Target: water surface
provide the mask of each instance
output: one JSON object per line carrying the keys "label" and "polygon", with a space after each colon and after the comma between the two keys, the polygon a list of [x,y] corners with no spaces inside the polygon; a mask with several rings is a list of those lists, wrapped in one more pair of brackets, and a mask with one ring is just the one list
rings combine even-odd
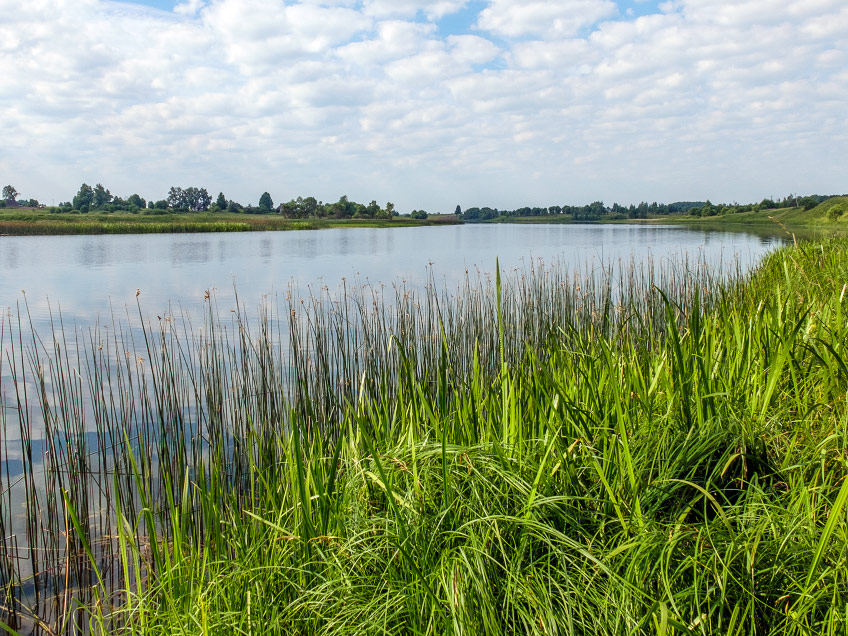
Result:
{"label": "water surface", "polygon": [[348,228],[286,232],[189,234],[0,237],[0,307],[16,313],[15,305],[25,299],[37,329],[47,324],[50,310],[61,310],[64,322],[82,326],[109,319],[110,312],[136,311],[136,293],[145,314],[153,316],[169,312],[169,303],[190,314],[202,306],[206,291],[214,292],[221,308],[234,304],[234,288],[245,308],[257,307],[269,294],[286,290],[292,281],[302,290],[314,285],[336,287],[342,279],[355,277],[388,284],[403,280],[413,285],[425,280],[431,272],[437,282],[452,285],[470,270],[493,273],[497,257],[503,269],[519,267],[539,258],[548,263],[559,260],[568,268],[625,259],[661,261],[686,256],[711,263],[740,261],[745,268],[758,261],[765,252],[782,242],[779,238],[669,226],[645,225],[509,225],[503,224],[398,228]]}

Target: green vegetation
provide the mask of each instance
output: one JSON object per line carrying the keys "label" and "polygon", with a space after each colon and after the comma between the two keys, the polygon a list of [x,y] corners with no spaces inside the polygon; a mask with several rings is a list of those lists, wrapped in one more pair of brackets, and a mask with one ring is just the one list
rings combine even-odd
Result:
{"label": "green vegetation", "polygon": [[832,228],[840,228],[845,227],[848,220],[848,196],[830,198],[812,208],[797,207],[778,208],[744,212],[720,218],[722,223],[742,224],[762,224],[778,222],[791,227],[818,226]]}
{"label": "green vegetation", "polygon": [[244,206],[220,193],[214,201],[205,188],[191,187],[171,187],[165,199],[147,201],[135,193],[124,199],[113,194],[101,184],[92,187],[84,182],[73,199],[48,208],[31,199],[18,201],[18,192],[12,185],[4,186],[0,209],[0,235],[58,234],[163,233],[312,229],[335,227],[392,227],[407,225],[453,224],[461,222],[455,214],[432,217],[421,209],[401,218],[391,201],[382,208],[373,200],[367,205],[354,202],[343,196],[335,203],[325,203],[312,197],[300,197],[275,207],[270,194],[265,191],[259,198],[258,206]]}
{"label": "green vegetation", "polygon": [[[278,316],[271,307],[254,327],[237,312],[229,330],[210,299],[206,324],[195,328],[166,316],[132,343],[121,326],[90,336],[79,358],[66,354],[63,335],[20,345],[19,326],[7,321],[3,357],[14,373],[17,409],[0,411],[18,419],[24,439],[33,411],[43,408],[51,442],[45,481],[47,511],[27,500],[35,572],[63,592],[28,607],[63,625],[85,625],[94,633],[197,634],[844,634],[848,617],[848,393],[847,241],[780,249],[750,276],[676,265],[611,268],[580,277],[557,267],[528,269],[492,281],[469,279],[454,297],[434,290],[380,289],[346,282],[339,295],[290,296]],[[3,568],[8,623],[25,625],[21,576],[7,565]],[[81,448],[80,402],[90,393],[99,434],[96,448]],[[2,499],[1,523],[12,524],[11,500]],[[290,321],[289,352],[281,343],[281,321]],[[0,565],[15,553],[5,538]],[[33,470],[21,478],[36,491]],[[40,388],[28,397],[25,380]]]}
{"label": "green vegetation", "polygon": [[374,200],[367,206],[350,200],[344,195],[336,203],[325,203],[312,197],[299,197],[275,207],[269,192],[263,192],[256,206],[251,205],[245,206],[233,200],[228,200],[221,191],[214,201],[206,188],[192,186],[184,188],[171,186],[165,199],[146,201],[137,194],[130,195],[126,200],[114,195],[99,183],[93,188],[84,182],[71,201],[60,203],[54,211],[77,213],[99,212],[104,213],[125,212],[136,214],[222,213],[267,215],[273,213],[289,219],[321,219],[325,218],[387,220],[397,215],[390,201],[383,210]]}
{"label": "green vegetation", "polygon": [[293,219],[283,217],[278,214],[234,214],[222,212],[174,213],[163,211],[159,214],[103,213],[74,214],[53,212],[48,209],[17,209],[0,210],[0,235],[87,234],[179,233],[184,232],[222,232],[318,229],[336,227],[394,227],[427,225],[456,222],[454,217],[431,218],[424,221],[403,217],[389,219],[347,218],[340,219],[330,218]]}
{"label": "green vegetation", "polygon": [[[298,197],[275,207],[270,192],[262,192],[257,205],[244,206],[220,192],[214,200],[205,187],[171,187],[165,199],[147,201],[135,193],[124,199],[113,194],[101,184],[92,187],[84,182],[72,200],[47,208],[34,199],[17,201],[19,194],[11,184],[4,187],[0,208],[7,208],[9,212],[0,212],[0,234],[33,234],[181,232],[273,230],[335,226],[328,220],[370,222],[381,228],[400,215],[390,201],[383,208],[374,200],[366,205],[341,196],[337,202],[326,203],[313,197]],[[714,204],[709,201],[686,201],[667,204],[658,202],[607,206],[600,200],[581,206],[569,205],[542,207],[524,207],[511,210],[471,207],[463,211],[458,204],[453,215],[432,215],[424,210],[415,209],[404,218],[437,223],[487,222],[524,223],[623,222],[638,220],[660,220],[666,222],[751,226],[781,224],[796,228],[817,226],[831,229],[838,226],[833,223],[843,218],[848,197],[813,195],[802,197],[791,195],[779,200],[765,199],[758,203],[742,204]],[[52,215],[48,222],[37,214],[48,210]],[[139,218],[145,216],[159,216],[157,222]],[[247,220],[256,215],[262,220]],[[299,223],[285,223],[294,219]]]}
{"label": "green vegetation", "polygon": [[701,202],[679,202],[667,204],[641,202],[637,205],[622,206],[616,203],[608,207],[600,200],[584,206],[525,207],[512,210],[501,210],[489,208],[468,208],[461,215],[463,220],[469,222],[544,223],[603,222],[646,220],[726,224],[773,224],[774,220],[793,226],[816,225],[829,225],[843,213],[835,211],[828,214],[831,209],[844,211],[847,198],[816,195],[800,197],[790,195],[778,201],[764,199],[760,203],[740,204],[714,204],[709,201]]}

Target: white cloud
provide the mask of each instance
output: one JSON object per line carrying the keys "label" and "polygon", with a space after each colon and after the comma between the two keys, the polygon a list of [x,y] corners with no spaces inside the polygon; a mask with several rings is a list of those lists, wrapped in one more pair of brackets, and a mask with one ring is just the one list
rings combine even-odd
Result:
{"label": "white cloud", "polygon": [[447,42],[451,49],[452,56],[455,63],[462,64],[473,64],[480,65],[490,62],[500,54],[500,49],[490,41],[484,38],[472,35],[456,35],[447,37]]}
{"label": "white cloud", "polygon": [[278,0],[220,0],[203,12],[203,23],[207,31],[222,47],[227,62],[237,65],[242,73],[252,75],[266,73],[272,68],[291,63],[292,58],[324,54],[336,46],[346,43],[357,34],[370,29],[372,24],[371,20],[349,7],[327,7],[310,4],[284,4]]}
{"label": "white cloud", "polygon": [[311,194],[328,201],[345,193],[358,200],[392,200],[405,208],[482,204],[504,207],[538,203],[687,198],[752,199],[783,190],[829,192],[843,190],[848,159],[831,148],[848,143],[848,47],[842,35],[848,28],[848,9],[841,0],[751,0],[743,4],[711,0],[678,0],[663,12],[635,19],[622,16],[605,0],[565,0],[555,3],[494,0],[479,14],[474,32],[444,36],[436,20],[463,7],[466,2],[218,0],[184,3],[178,13],[96,0],[0,0],[0,113],[5,141],[0,150],[0,176],[24,194],[47,200],[69,199],[82,181],[102,182],[115,192],[161,198],[170,185],[195,183],[249,202],[274,183],[280,198]]}
{"label": "white cloud", "polygon": [[427,42],[434,31],[434,26],[427,24],[421,24],[399,20],[386,20],[377,24],[377,37],[349,43],[336,49],[336,54],[344,61],[359,67],[374,66],[406,56],[413,55],[421,49],[433,45]]}
{"label": "white cloud", "polygon": [[584,39],[559,39],[552,41],[541,41],[517,42],[511,49],[511,59],[516,67],[525,69],[542,68],[552,68],[568,73],[579,73],[588,71],[589,65],[597,61],[599,57],[597,51],[591,47],[588,41]]}
{"label": "white cloud", "polygon": [[204,0],[187,0],[176,5],[174,9],[174,12],[181,15],[185,15],[189,16],[196,15],[206,4]]}
{"label": "white cloud", "polygon": [[554,2],[543,0],[492,0],[489,6],[480,13],[477,25],[480,29],[508,37],[516,37],[528,35],[543,36],[570,36],[575,34],[582,28],[593,24],[602,19],[616,14],[616,4],[610,0],[561,0]]}
{"label": "white cloud", "polygon": [[467,4],[467,0],[364,0],[363,5],[365,14],[378,18],[401,17],[414,18],[420,11],[432,19],[438,19],[458,11]]}

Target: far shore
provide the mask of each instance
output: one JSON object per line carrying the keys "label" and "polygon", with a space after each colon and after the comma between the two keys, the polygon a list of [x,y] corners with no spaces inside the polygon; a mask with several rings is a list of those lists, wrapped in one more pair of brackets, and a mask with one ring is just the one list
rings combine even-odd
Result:
{"label": "far shore", "polygon": [[114,213],[95,213],[77,214],[51,211],[43,208],[0,209],[0,235],[10,236],[41,235],[128,234],[275,231],[309,230],[335,228],[382,228],[413,227],[458,224],[462,222],[456,215],[433,215],[426,219],[418,219],[402,216],[385,219],[355,218],[349,219],[321,218],[293,219],[276,214],[188,213],[148,214]]}
{"label": "far shore", "polygon": [[767,235],[783,234],[800,238],[845,231],[848,227],[848,197],[835,197],[809,210],[802,207],[757,210],[706,216],[678,213],[631,218],[620,213],[608,213],[596,218],[576,218],[571,214],[543,214],[535,216],[498,216],[484,220],[464,220],[460,214],[431,214],[422,219],[406,215],[387,218],[338,218],[332,217],[290,218],[279,213],[261,214],[248,213],[163,211],[134,213],[126,212],[69,212],[55,208],[0,208],[0,236],[177,233],[315,230],[333,228],[389,228],[468,224],[569,224],[584,223],[607,224],[672,224],[707,230],[736,231]]}

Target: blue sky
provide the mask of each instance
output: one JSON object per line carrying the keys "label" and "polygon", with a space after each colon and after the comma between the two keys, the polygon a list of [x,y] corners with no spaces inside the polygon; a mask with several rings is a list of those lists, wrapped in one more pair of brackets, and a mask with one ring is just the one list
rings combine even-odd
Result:
{"label": "blue sky", "polygon": [[90,0],[84,2],[0,0],[0,117],[5,139],[0,149],[0,181],[14,185],[22,195],[50,203],[71,198],[81,182],[102,183],[116,194],[162,198],[170,186],[199,186],[249,204],[267,189],[276,201],[311,195],[333,201],[343,194],[360,201],[393,201],[401,209],[452,210],[456,204],[506,208],[529,205],[688,200],[749,201],[792,193],[839,193],[847,190],[848,158],[832,149],[848,147],[848,5],[842,0],[669,0],[665,2],[626,0],[199,0],[127,2]]}

